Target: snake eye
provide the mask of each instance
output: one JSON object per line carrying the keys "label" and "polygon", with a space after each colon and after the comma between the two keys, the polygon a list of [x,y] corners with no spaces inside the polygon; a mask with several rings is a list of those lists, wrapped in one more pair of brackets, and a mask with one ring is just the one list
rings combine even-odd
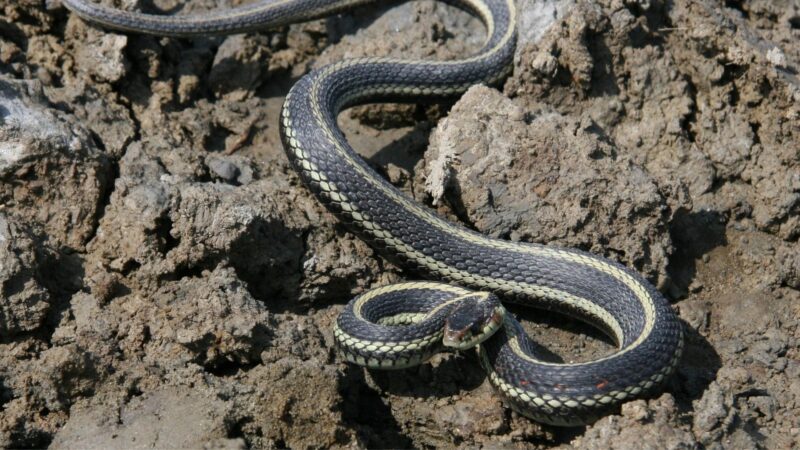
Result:
{"label": "snake eye", "polygon": [[480,292],[469,294],[460,298],[458,304],[450,313],[445,323],[444,329],[443,342],[445,346],[461,350],[470,348],[482,342],[493,334],[502,324],[505,311],[497,297],[489,293]]}

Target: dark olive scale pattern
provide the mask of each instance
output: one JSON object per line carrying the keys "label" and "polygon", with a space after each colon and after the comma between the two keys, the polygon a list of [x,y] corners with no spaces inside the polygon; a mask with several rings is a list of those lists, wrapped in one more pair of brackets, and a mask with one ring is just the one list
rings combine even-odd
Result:
{"label": "dark olive scale pattern", "polygon": [[[503,299],[575,316],[621,337],[617,354],[582,364],[549,364],[537,358],[536,346],[523,332],[520,324],[508,313],[505,326],[480,347],[480,358],[494,386],[511,407],[532,418],[557,425],[568,425],[591,421],[620,402],[654,391],[675,369],[683,347],[681,326],[666,300],[638,274],[618,264],[584,252],[492,240],[456,224],[451,224],[412,202],[367,165],[348,144],[335,119],[340,109],[367,102],[432,100],[461,94],[472,84],[498,82],[511,71],[516,35],[516,15],[513,0],[447,1],[477,13],[491,32],[478,55],[461,61],[445,62],[402,61],[384,58],[367,58],[338,62],[305,75],[289,92],[282,112],[280,131],[286,154],[306,185],[346,226],[388,258],[425,276],[480,290],[491,290]],[[156,16],[119,11],[82,0],[61,0],[69,9],[93,24],[119,30],[160,35],[191,36],[245,32],[311,19],[360,4],[366,0],[268,0],[228,10],[188,16]],[[443,320],[437,312],[435,320],[408,326],[384,326],[353,314],[354,298],[337,322],[336,335],[365,348],[344,350],[349,361],[377,360],[383,350],[368,342],[411,342],[425,334],[442,333],[432,323]],[[427,300],[419,300],[420,293],[404,289],[380,295],[362,307],[362,313],[371,319],[420,310],[449,297],[453,292],[426,292]],[[422,357],[411,348],[391,355],[400,363]]]}
{"label": "dark olive scale pattern", "polygon": [[[389,292],[364,305],[361,311],[362,318],[358,317],[354,310],[358,297],[348,304],[337,320],[337,325],[340,330],[346,330],[347,335],[360,340],[387,343],[396,343],[416,341],[434,335],[439,336],[427,350],[423,361],[442,349],[441,336],[443,325],[454,305],[443,308],[423,322],[402,327],[403,333],[398,333],[398,327],[377,324],[381,318],[401,313],[427,312],[458,296],[459,294],[428,289],[409,289]],[[419,349],[409,349],[405,351],[391,353],[388,357],[394,359],[409,359],[417,353]],[[345,350],[368,359],[374,352],[350,347]]]}
{"label": "dark olive scale pattern", "polygon": [[[381,301],[365,303],[360,313],[367,322],[377,322],[382,318],[395,314],[404,313],[425,313],[435,308],[441,304],[456,297],[458,294],[429,289],[410,289],[406,290],[389,292],[383,295]],[[388,335],[381,340],[393,340],[398,337],[394,335]],[[340,323],[347,319],[347,314],[340,317]],[[352,302],[347,306],[347,310],[351,309],[356,302]]]}

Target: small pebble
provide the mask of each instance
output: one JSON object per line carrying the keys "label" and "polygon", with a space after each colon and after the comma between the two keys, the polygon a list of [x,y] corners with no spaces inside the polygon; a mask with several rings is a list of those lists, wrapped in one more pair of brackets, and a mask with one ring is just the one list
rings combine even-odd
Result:
{"label": "small pebble", "polygon": [[229,161],[218,158],[210,158],[207,163],[210,170],[215,173],[218,177],[227,182],[235,182],[240,172],[238,167]]}

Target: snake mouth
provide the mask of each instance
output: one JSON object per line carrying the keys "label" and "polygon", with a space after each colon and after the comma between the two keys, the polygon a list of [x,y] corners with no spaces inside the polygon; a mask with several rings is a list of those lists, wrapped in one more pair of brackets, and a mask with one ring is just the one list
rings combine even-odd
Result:
{"label": "snake mouth", "polygon": [[458,350],[465,350],[473,347],[483,342],[490,337],[502,326],[505,316],[505,309],[501,306],[497,306],[493,311],[489,318],[481,323],[473,323],[468,326],[462,328],[456,329],[446,326],[444,332],[442,340],[445,346]]}

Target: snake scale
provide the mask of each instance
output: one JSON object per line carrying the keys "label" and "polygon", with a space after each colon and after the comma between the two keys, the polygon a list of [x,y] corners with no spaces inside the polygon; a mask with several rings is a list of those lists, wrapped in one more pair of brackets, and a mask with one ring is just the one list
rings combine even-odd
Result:
{"label": "snake scale", "polygon": [[[446,220],[405,196],[377,173],[350,147],[335,119],[342,109],[360,104],[385,101],[415,102],[457,96],[476,83],[496,84],[510,73],[516,42],[516,7],[513,0],[450,0],[454,4],[480,17],[487,30],[484,46],[474,56],[454,61],[408,61],[389,58],[365,58],[340,61],[306,74],[290,90],[281,113],[280,129],[286,155],[308,188],[345,225],[384,256],[425,277],[454,283],[414,282],[377,288],[352,300],[340,316],[334,330],[335,341],[346,361],[373,368],[398,369],[419,364],[444,347],[464,349],[474,346],[493,386],[511,408],[535,420],[556,425],[572,425],[590,422],[626,400],[651,393],[675,370],[683,348],[682,326],[666,300],[639,274],[621,265],[581,251],[493,239]],[[87,0],[62,0],[66,7],[85,20],[102,27],[129,32],[176,36],[241,33],[318,18],[364,3],[368,0],[269,0],[197,15],[165,16],[127,12],[95,4]],[[548,363],[512,314],[508,314],[499,299],[572,315],[601,329],[618,344],[616,353],[583,363]]]}

